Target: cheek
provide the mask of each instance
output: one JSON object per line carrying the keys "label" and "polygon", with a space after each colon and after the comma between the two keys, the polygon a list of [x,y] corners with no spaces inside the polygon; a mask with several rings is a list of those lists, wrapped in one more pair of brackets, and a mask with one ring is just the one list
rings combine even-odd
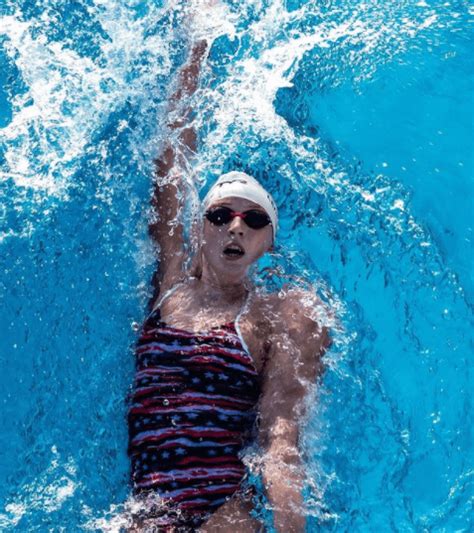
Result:
{"label": "cheek", "polygon": [[271,248],[273,239],[272,237],[272,233],[265,231],[265,236],[263,234],[256,244],[254,249],[255,251],[255,260],[259,258],[265,254]]}
{"label": "cheek", "polygon": [[203,232],[203,240],[202,244],[208,247],[212,248],[216,246],[219,246],[222,239],[225,234],[223,227],[212,226],[208,223],[204,225]]}
{"label": "cheek", "polygon": [[266,229],[265,227],[265,232],[263,236],[261,248],[262,252],[262,255],[268,251],[269,251],[273,244],[273,231],[270,226],[269,228],[268,225]]}

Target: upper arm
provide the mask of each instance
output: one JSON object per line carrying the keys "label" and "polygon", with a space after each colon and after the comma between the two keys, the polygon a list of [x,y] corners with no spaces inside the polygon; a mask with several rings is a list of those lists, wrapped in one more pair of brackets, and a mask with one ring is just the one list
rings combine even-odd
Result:
{"label": "upper arm", "polygon": [[171,285],[173,282],[172,278],[176,273],[181,272],[184,259],[184,244],[182,224],[178,217],[180,208],[178,194],[178,189],[174,183],[169,183],[161,185],[156,182],[152,202],[153,210],[152,217],[149,224],[149,233],[153,240],[157,246],[158,254],[158,272],[154,282],[155,286],[159,284]]}
{"label": "upper arm", "polygon": [[261,418],[260,429],[261,442],[267,447],[276,446],[293,448],[297,447],[299,422],[304,412],[307,397],[323,369],[321,358],[329,343],[328,331],[304,312],[304,307],[301,303],[301,293],[295,292],[282,301],[282,308],[271,339],[271,349],[265,370],[260,413]]}

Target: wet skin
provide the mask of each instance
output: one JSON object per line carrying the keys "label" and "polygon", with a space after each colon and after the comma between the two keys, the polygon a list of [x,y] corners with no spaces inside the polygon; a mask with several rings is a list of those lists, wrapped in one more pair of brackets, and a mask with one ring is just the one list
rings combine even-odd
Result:
{"label": "wet skin", "polygon": [[[303,481],[298,448],[298,423],[304,413],[304,400],[322,370],[321,357],[329,342],[327,331],[310,317],[312,310],[321,303],[314,296],[299,289],[287,287],[278,293],[251,292],[247,305],[239,320],[242,336],[262,377],[263,387],[259,406],[260,416],[260,443],[267,456],[263,474],[269,496],[280,505],[281,510],[275,513],[275,521],[286,531],[302,531],[304,527],[304,512],[297,517],[286,506],[304,507],[299,491]],[[204,330],[235,320],[247,299],[249,282],[247,276],[249,267],[272,247],[272,229],[270,225],[257,230],[248,227],[240,217],[234,217],[229,224],[217,227],[204,218],[201,245],[202,276],[197,279],[183,274],[179,267],[183,256],[175,255],[176,263],[171,262],[163,277],[162,293],[182,280],[182,284],[161,304],[162,319],[171,326],[194,331]],[[242,531],[253,531],[257,523],[249,518],[249,504],[236,497],[219,509],[203,527],[202,531],[223,531],[236,519],[234,530],[238,532],[237,522],[242,523]],[[241,212],[251,209],[262,209],[258,205],[241,198],[228,197],[212,205],[225,205],[235,211]],[[241,257],[228,257],[223,251],[232,243],[238,244],[245,252]],[[293,526],[287,524],[287,516],[292,516]]]}

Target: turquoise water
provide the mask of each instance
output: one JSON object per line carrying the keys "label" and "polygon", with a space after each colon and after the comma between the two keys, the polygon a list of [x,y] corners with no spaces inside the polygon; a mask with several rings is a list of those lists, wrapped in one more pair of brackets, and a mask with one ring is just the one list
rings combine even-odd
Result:
{"label": "turquoise water", "polygon": [[[202,138],[195,179],[202,192],[222,170],[241,168],[258,177],[273,193],[281,210],[282,226],[275,256],[260,266],[280,266],[290,275],[308,278],[337,313],[337,324],[327,370],[305,428],[304,449],[313,486],[307,493],[309,531],[472,531],[472,320],[473,111],[473,8],[466,2],[243,1],[225,3],[227,12],[218,12],[212,27],[198,20],[196,33],[213,39],[209,61],[194,102]],[[129,493],[125,414],[133,371],[133,342],[150,293],[148,282],[156,264],[146,230],[153,158],[160,146],[165,98],[174,73],[187,53],[189,37],[181,3],[105,0],[76,2],[8,0],[0,6],[0,235],[1,357],[0,528],[5,531],[113,530]]]}

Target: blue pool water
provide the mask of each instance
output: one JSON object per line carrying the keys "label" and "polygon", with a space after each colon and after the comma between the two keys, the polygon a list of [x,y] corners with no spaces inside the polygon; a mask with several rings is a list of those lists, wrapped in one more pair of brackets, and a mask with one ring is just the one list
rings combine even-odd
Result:
{"label": "blue pool water", "polygon": [[[472,531],[473,464],[472,415],[472,280],[474,9],[465,1],[374,2],[281,0],[228,1],[210,26],[197,19],[194,30],[213,39],[208,65],[194,103],[202,139],[195,182],[203,191],[222,170],[244,168],[270,187],[281,210],[282,226],[275,256],[260,266],[283,267],[288,274],[309,279],[338,316],[327,369],[304,432],[304,450],[313,487],[307,491],[308,531]],[[1,360],[0,527],[2,531],[113,530],[129,493],[125,414],[133,371],[133,343],[149,294],[149,280],[156,262],[146,233],[152,162],[162,139],[163,111],[170,83],[190,44],[182,3],[135,0],[83,0],[78,2],[7,0],[0,6],[0,356]]]}

